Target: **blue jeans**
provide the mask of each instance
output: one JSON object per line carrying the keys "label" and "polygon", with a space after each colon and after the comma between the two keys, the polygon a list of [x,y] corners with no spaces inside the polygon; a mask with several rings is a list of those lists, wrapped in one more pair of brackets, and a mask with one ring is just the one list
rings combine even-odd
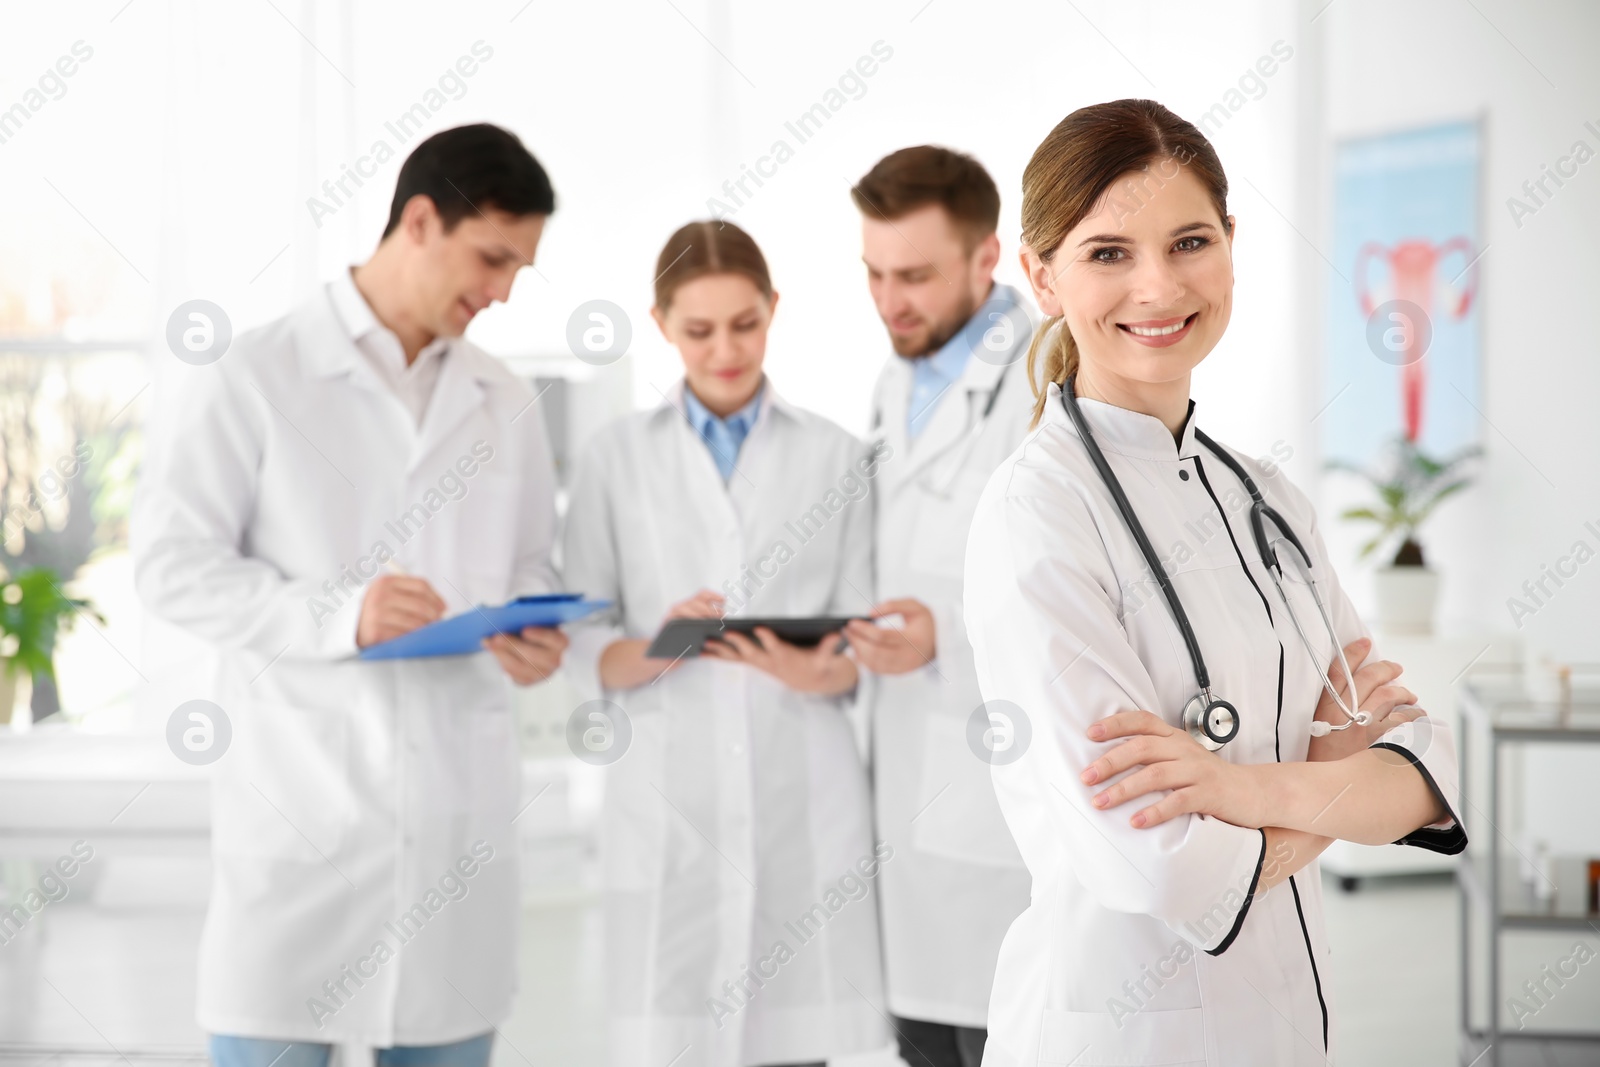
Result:
{"label": "blue jeans", "polygon": [[[277,1040],[212,1034],[209,1041],[209,1052],[214,1067],[327,1067],[331,1054],[331,1045],[314,1043],[291,1043]],[[377,1050],[376,1067],[488,1067],[493,1034],[487,1033],[460,1042],[433,1046],[400,1046]]]}

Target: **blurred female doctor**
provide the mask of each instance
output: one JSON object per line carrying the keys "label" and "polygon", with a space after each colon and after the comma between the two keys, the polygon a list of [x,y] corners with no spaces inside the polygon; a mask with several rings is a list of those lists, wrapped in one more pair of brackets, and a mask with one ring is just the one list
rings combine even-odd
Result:
{"label": "blurred female doctor", "polygon": [[[1234,278],[1226,180],[1213,148],[1195,127],[1151,100],[1124,100],[1074,111],[1040,145],[1024,173],[1023,264],[1048,321],[1035,338],[1048,355],[1033,431],[987,484],[966,550],[966,615],[984,700],[1001,703],[1032,736],[1022,757],[993,769],[998,800],[1033,878],[1032,902],[1004,939],[991,1000],[987,1067],[1048,1063],[1247,1066],[1324,1065],[1338,1059],[1316,857],[1332,838],[1460,852],[1453,743],[1445,726],[1427,718],[1396,679],[1400,667],[1372,656],[1350,682],[1339,662],[1362,663],[1372,644],[1332,570],[1309,500],[1280,473],[1214,441],[1197,427],[1189,379],[1228,327]],[[1188,707],[1212,712],[1186,725]]]}
{"label": "blurred female doctor", "polygon": [[644,658],[650,638],[669,617],[863,615],[870,609],[872,523],[865,483],[876,468],[865,448],[842,429],[783,400],[762,372],[766,338],[777,300],[762,253],[746,233],[730,223],[699,222],[677,230],[659,256],[652,315],[683,358],[685,375],[657,405],[600,432],[576,471],[563,542],[567,586],[618,602],[618,618],[609,626],[574,627],[567,665],[582,684],[611,703],[602,716],[632,729],[628,748],[607,771],[603,823],[610,1048],[616,1065],[769,1065],[811,1062],[886,1045],[873,878],[893,850],[873,848],[866,778],[846,712],[858,679],[855,662],[837,651],[838,635],[807,651],[758,629],[756,641],[730,632],[704,656],[668,661]]}

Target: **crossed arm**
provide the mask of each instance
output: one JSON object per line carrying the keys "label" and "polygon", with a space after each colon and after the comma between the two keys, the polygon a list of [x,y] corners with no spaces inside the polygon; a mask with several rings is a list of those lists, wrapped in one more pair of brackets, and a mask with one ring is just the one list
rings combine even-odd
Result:
{"label": "crossed arm", "polygon": [[[1184,732],[1147,711],[1124,711],[1092,723],[1086,734],[1094,742],[1126,738],[1084,769],[1080,780],[1090,786],[1127,774],[1091,797],[1093,806],[1106,811],[1165,789],[1166,796],[1133,812],[1128,820],[1135,829],[1147,829],[1187,813],[1208,815],[1241,827],[1264,830],[1268,853],[1283,860],[1263,869],[1258,891],[1269,889],[1312,862],[1334,839],[1384,845],[1451,816],[1448,809],[1410,759],[1396,750],[1368,747],[1389,730],[1424,716],[1412,691],[1394,683],[1402,668],[1391,661],[1379,660],[1355,670],[1359,707],[1372,713],[1372,723],[1313,738],[1306,763],[1233,764],[1204,749]],[[1336,725],[1345,719],[1325,690],[1314,717]],[[1347,660],[1358,664],[1371,649],[1370,639],[1362,638],[1345,647]],[[1342,671],[1335,663],[1328,677],[1338,691],[1346,691]]]}

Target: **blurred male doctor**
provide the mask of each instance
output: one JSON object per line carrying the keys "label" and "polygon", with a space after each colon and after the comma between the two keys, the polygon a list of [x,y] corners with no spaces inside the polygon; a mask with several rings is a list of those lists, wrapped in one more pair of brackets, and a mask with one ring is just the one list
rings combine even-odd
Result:
{"label": "blurred male doctor", "polygon": [[975,158],[937,146],[899,150],[879,161],[851,190],[863,224],[863,255],[870,291],[895,352],[881,372],[873,397],[873,433],[890,444],[893,458],[879,468],[875,540],[878,613],[904,616],[900,630],[853,622],[846,630],[862,666],[885,677],[874,679],[871,745],[877,830],[897,851],[879,875],[887,989],[901,1056],[912,1067],[978,1067],[983,1052],[988,1001],[1001,941],[1011,922],[1028,904],[1030,881],[991,786],[989,758],[1004,759],[1011,739],[985,715],[961,612],[966,533],[988,477],[1026,436],[1033,398],[1024,367],[1032,323],[1018,290],[994,281],[1000,199],[993,180]]}
{"label": "blurred male doctor", "polygon": [[327,1064],[333,1044],[373,1047],[379,1064],[487,1064],[493,1027],[508,1016],[513,995],[518,891],[513,826],[521,779],[507,677],[526,686],[556,670],[566,639],[554,629],[491,638],[487,655],[365,662],[351,658],[359,650],[475,605],[553,589],[554,477],[541,414],[527,385],[461,335],[479,310],[508,298],[517,270],[530,264],[555,198],[544,170],[513,135],[488,124],[449,129],[422,142],[401,168],[384,237],[369,262],[341,274],[285,317],[242,336],[214,364],[186,368],[143,478],[133,532],[137,590],[150,611],[219,646],[224,662],[219,701],[234,735],[213,776],[213,883],[200,954],[198,1017],[220,1067]]}

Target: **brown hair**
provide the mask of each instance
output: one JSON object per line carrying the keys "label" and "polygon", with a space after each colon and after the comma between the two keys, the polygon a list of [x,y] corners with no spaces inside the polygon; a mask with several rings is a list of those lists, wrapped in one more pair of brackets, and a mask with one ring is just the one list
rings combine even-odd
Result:
{"label": "brown hair", "polygon": [[658,256],[654,292],[656,306],[665,314],[677,289],[687,282],[709,274],[733,273],[748,277],[767,300],[771,301],[773,289],[766,261],[758,246],[748,233],[729,221],[703,220],[686,224],[673,233]]}
{"label": "brown hair", "polygon": [[[1148,170],[1153,163],[1168,159],[1191,168],[1209,195],[1225,230],[1229,228],[1226,204],[1227,180],[1215,151],[1202,132],[1155,100],[1124,99],[1081,108],[1065,117],[1038,146],[1023,173],[1022,241],[1048,265],[1066,235],[1096,209],[1115,180],[1131,171]],[[1049,382],[1063,385],[1078,369],[1078,350],[1063,316],[1048,316],[1033,335],[1027,357],[1028,376],[1036,398],[1031,426],[1037,424],[1043,413]],[[1040,350],[1046,351],[1043,380],[1034,374]],[[1177,175],[1151,175],[1158,186]]]}
{"label": "brown hair", "polygon": [[881,159],[851,189],[851,196],[858,209],[867,217],[894,220],[931,203],[942,206],[965,239],[968,252],[997,229],[1000,206],[998,188],[984,167],[974,157],[937,146],[925,145],[901,149]]}

